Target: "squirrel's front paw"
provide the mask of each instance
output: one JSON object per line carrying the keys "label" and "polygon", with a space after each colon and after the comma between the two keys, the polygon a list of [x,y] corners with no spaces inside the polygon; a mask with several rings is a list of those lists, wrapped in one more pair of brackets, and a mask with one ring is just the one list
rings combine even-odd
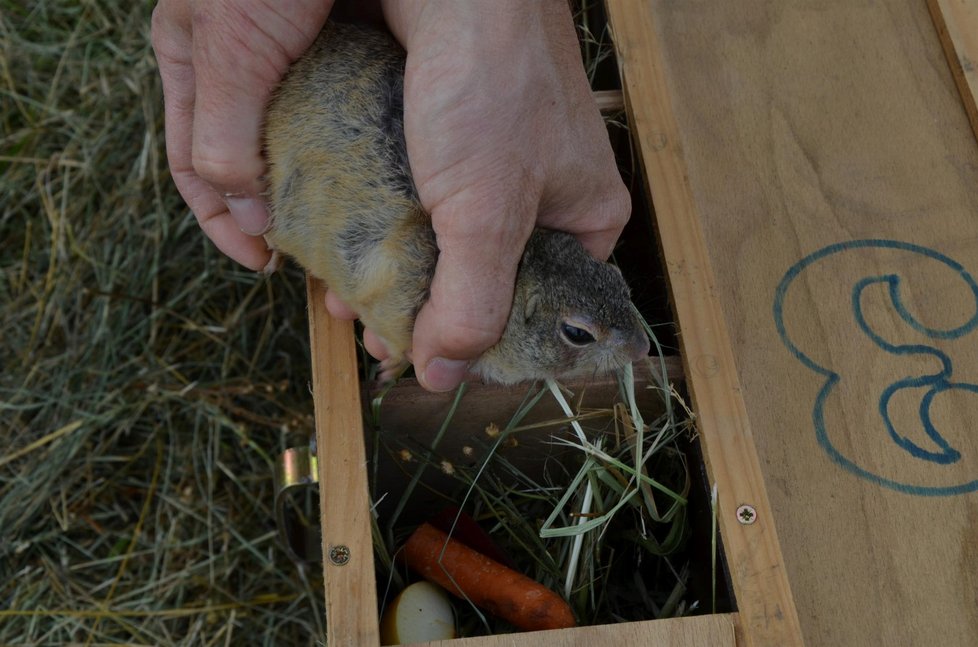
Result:
{"label": "squirrel's front paw", "polygon": [[266,235],[265,240],[271,252],[271,256],[269,260],[260,272],[266,276],[274,273],[280,269],[284,262],[284,255],[272,247]]}
{"label": "squirrel's front paw", "polygon": [[377,378],[383,383],[389,382],[397,379],[404,373],[410,364],[404,357],[399,358],[391,356],[386,358],[380,362],[380,372]]}

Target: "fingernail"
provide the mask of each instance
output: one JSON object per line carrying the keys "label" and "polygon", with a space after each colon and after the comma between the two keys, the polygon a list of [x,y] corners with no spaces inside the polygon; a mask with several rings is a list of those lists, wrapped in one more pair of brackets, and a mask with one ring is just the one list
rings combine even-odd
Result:
{"label": "fingernail", "polygon": [[456,388],[462,381],[468,371],[469,363],[463,360],[453,360],[442,358],[434,358],[428,363],[419,379],[424,387],[431,391],[440,392],[450,391]]}
{"label": "fingernail", "polygon": [[225,197],[230,214],[243,233],[254,236],[262,235],[268,231],[270,220],[269,214],[264,202],[255,198],[241,197]]}

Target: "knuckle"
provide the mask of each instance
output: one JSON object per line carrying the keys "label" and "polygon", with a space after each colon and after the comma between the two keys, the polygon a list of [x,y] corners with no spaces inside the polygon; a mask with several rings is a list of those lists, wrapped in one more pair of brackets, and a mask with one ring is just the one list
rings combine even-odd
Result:
{"label": "knuckle", "polygon": [[192,32],[205,35],[199,42],[199,51],[195,53],[195,59],[200,65],[216,68],[230,75],[224,78],[220,75],[211,80],[217,83],[231,85],[236,77],[247,78],[247,88],[236,88],[243,91],[257,84],[263,92],[276,85],[292,60],[281,43],[270,33],[262,28],[255,16],[239,3],[211,2],[195,5],[190,17]]}
{"label": "knuckle", "polygon": [[182,31],[182,27],[178,24],[168,9],[169,3],[161,1],[153,10],[150,23],[150,41],[157,58],[165,63],[170,62],[178,58],[179,54],[179,48],[176,43],[178,34]]}
{"label": "knuckle", "polygon": [[199,145],[195,145],[192,158],[192,166],[197,175],[211,184],[225,186],[233,184],[233,179],[236,175],[232,164],[218,156],[216,152]]}
{"label": "knuckle", "polygon": [[224,150],[219,149],[215,146],[194,144],[192,163],[194,171],[199,177],[213,186],[234,191],[250,190],[262,171],[249,161],[226,154]]}
{"label": "knuckle", "polygon": [[616,227],[623,227],[629,219],[632,208],[632,202],[630,193],[620,178],[617,178],[604,201],[606,213],[609,220],[609,224]]}
{"label": "knuckle", "polygon": [[603,183],[595,187],[586,202],[590,206],[585,210],[593,230],[615,231],[623,228],[629,219],[632,208],[632,202],[630,193],[616,172]]}
{"label": "knuckle", "polygon": [[458,358],[474,359],[500,340],[502,331],[482,325],[475,325],[464,323],[448,326],[439,333],[437,340],[437,344],[440,350],[439,354],[449,357]]}
{"label": "knuckle", "polygon": [[227,16],[228,8],[223,1],[201,3],[197,2],[193,3],[190,9],[190,23],[194,31],[211,27],[215,21],[221,16]]}
{"label": "knuckle", "polygon": [[161,1],[154,8],[151,15],[150,26],[150,39],[154,48],[158,48],[165,29],[165,17],[163,13],[165,3]]}

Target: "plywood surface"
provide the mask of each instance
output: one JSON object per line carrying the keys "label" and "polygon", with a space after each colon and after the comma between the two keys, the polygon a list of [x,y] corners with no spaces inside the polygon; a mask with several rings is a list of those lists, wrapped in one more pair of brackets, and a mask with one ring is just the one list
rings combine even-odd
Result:
{"label": "plywood surface", "polygon": [[[632,132],[651,183],[652,198],[657,216],[660,240],[678,322],[687,378],[710,479],[717,487],[719,524],[741,620],[741,636],[745,645],[801,645],[800,630],[743,398],[741,392],[711,263],[688,181],[688,173],[679,144],[679,127],[670,102],[662,47],[657,34],[654,17],[645,3],[616,0],[608,3],[610,21],[621,67]],[[741,506],[748,506],[749,525],[739,521]],[[686,321],[696,321],[695,326],[682,325]]]}
{"label": "plywood surface", "polygon": [[[656,89],[678,123],[678,142],[657,130],[637,133],[647,150],[672,150],[687,171],[688,193],[674,196],[700,228],[714,282],[699,285],[718,300],[723,317],[680,317],[681,336],[723,327],[730,343],[806,645],[975,645],[978,628],[978,287],[973,277],[978,271],[978,148],[925,3],[889,0],[669,2],[609,3],[640,7],[655,20],[650,43],[661,48],[664,86]],[[668,261],[671,280],[699,271],[694,258]],[[675,181],[658,184],[651,167],[653,202],[677,193]]]}

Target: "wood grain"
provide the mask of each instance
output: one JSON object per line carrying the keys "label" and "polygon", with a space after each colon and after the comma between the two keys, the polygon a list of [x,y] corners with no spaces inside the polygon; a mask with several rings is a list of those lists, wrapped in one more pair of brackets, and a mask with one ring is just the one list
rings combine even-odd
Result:
{"label": "wood grain", "polygon": [[[649,3],[609,0],[608,7],[633,133],[643,161],[651,191],[673,301],[679,326],[687,377],[709,473],[718,490],[718,515],[739,612],[744,645],[801,645],[801,633],[754,444],[711,265],[680,144],[679,127],[673,113],[662,48]],[[756,514],[753,524],[738,523],[736,510],[744,503],[752,506]]]}
{"label": "wood grain", "polygon": [[[309,277],[307,283],[311,346],[323,545],[327,631],[327,643],[331,646],[369,647],[380,645],[366,464],[356,349],[352,322],[333,319],[325,309],[325,290],[321,282]],[[349,562],[338,566],[330,560],[330,551],[338,546],[349,548]]]}
{"label": "wood grain", "polygon": [[978,0],[928,0],[928,6],[939,35],[944,51],[970,120],[974,135],[978,139]]}
{"label": "wood grain", "polygon": [[[699,414],[710,409],[697,385],[704,381],[689,339],[726,330],[761,465],[805,642],[810,647],[848,645],[975,645],[978,623],[978,493],[967,489],[978,479],[978,390],[978,339],[969,321],[976,311],[976,295],[963,276],[938,260],[944,254],[975,276],[978,267],[978,148],[925,4],[895,0],[788,0],[763,4],[746,0],[630,3],[612,2],[615,33],[625,46],[624,70],[635,135],[643,146]],[[723,519],[729,512],[724,476],[710,443],[733,434],[744,443],[737,406],[702,430],[720,490]],[[707,258],[669,256],[687,244],[672,231],[689,219],[699,226]],[[765,572],[741,569],[728,531],[726,539],[735,585]],[[741,620],[750,629],[752,592],[738,593]],[[662,57],[642,60],[630,49],[655,43]],[[643,11],[656,20],[643,37],[635,32]],[[928,413],[940,436],[928,435],[921,411]],[[662,127],[661,109],[674,116],[676,129]],[[726,371],[731,357],[721,349],[717,366]],[[684,165],[680,169],[661,168],[671,155]],[[961,454],[955,458],[943,451],[939,440]],[[880,247],[881,240],[918,247]],[[940,464],[925,454],[954,459]],[[964,486],[957,495],[941,487]],[[781,300],[778,285],[791,287]]]}
{"label": "wood grain", "polygon": [[419,643],[430,647],[592,647],[596,645],[640,646],[699,647],[736,647],[734,628],[737,614],[718,614],[712,615],[659,620],[612,625],[607,625],[517,634],[511,634],[424,643]]}

